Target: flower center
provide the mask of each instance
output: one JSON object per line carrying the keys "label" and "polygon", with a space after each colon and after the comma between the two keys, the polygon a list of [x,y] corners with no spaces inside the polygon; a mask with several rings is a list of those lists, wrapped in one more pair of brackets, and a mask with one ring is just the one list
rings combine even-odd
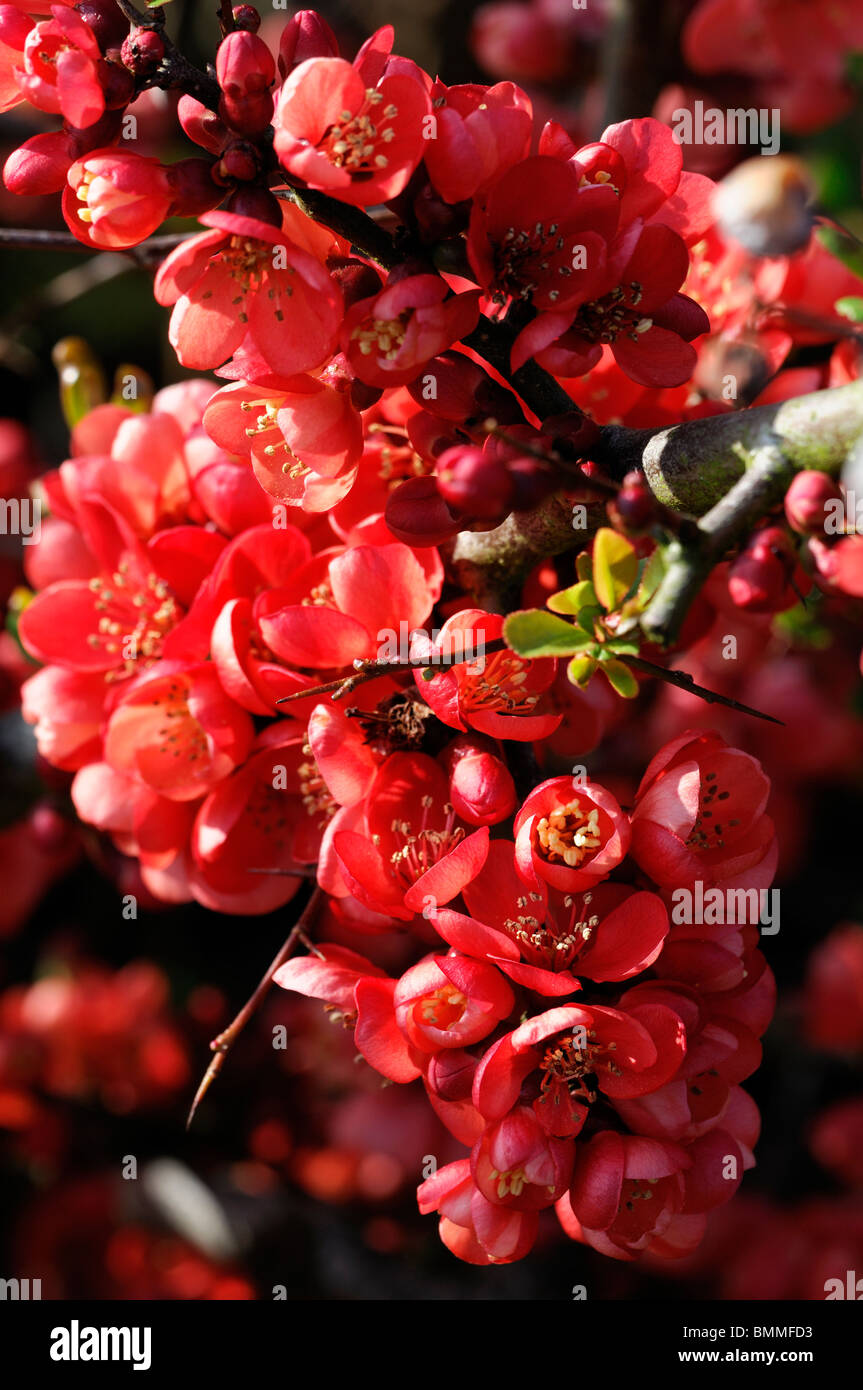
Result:
{"label": "flower center", "polygon": [[430,994],[423,997],[416,1006],[420,1016],[419,1023],[446,1030],[460,1021],[464,1013],[468,998],[452,984],[447,983]]}
{"label": "flower center", "polygon": [[[495,244],[493,256],[495,276],[492,300],[501,305],[509,298],[528,300],[538,288],[540,280],[550,269],[548,257],[556,254],[564,248],[564,237],[560,235],[558,223],[550,223],[547,228],[540,221],[530,229],[517,231],[513,226],[507,229],[502,243]],[[557,275],[568,277],[573,272],[569,266],[558,265]],[[552,290],[549,297],[557,298],[557,291]]]}
{"label": "flower center", "polygon": [[551,863],[563,863],[572,868],[577,867],[602,844],[598,809],[594,806],[585,814],[577,797],[567,804],[557,807],[547,816],[540,819],[536,828],[537,839],[544,858]]}
{"label": "flower center", "polygon": [[[539,894],[532,893],[518,899],[519,915],[505,919],[504,929],[517,944],[526,960],[555,972],[567,969],[584,948],[600,921],[596,914],[576,921],[576,900],[569,894],[564,900],[564,906],[569,910],[569,920],[563,924],[551,917],[543,921],[528,911],[532,903],[542,901]],[[592,896],[588,893],[583,896],[584,908],[589,905]]]}
{"label": "flower center", "polygon": [[518,1168],[501,1172],[492,1168],[490,1177],[496,1184],[497,1197],[502,1198],[510,1195],[516,1198],[520,1196],[525,1185],[530,1185],[523,1168]]}
{"label": "flower center", "polygon": [[461,699],[464,709],[502,710],[509,714],[531,713],[540,699],[540,693],[524,690],[527,678],[527,664],[512,653],[501,652],[483,660],[483,670],[473,674],[468,667],[459,671]]}
{"label": "flower center", "polygon": [[348,170],[351,174],[370,175],[374,169],[386,169],[389,163],[387,156],[380,151],[380,144],[387,145],[395,138],[395,129],[385,123],[397,117],[399,108],[389,102],[380,113],[374,112],[377,121],[384,123],[382,129],[372,117],[372,110],[383,102],[383,95],[375,89],[366,89],[366,100],[357,115],[346,109],[341,112],[339,121],[329,128],[319,146],[333,165]]}
{"label": "flower center", "polygon": [[[443,858],[464,839],[465,831],[463,827],[455,825],[455,812],[449,802],[442,807],[447,820],[442,829],[429,828],[425,823],[428,812],[433,805],[433,800],[429,795],[422,799],[423,813],[423,823],[415,833],[409,821],[394,820],[391,824],[391,831],[402,843],[389,855],[393,871],[401,881],[410,886],[437,862]],[[379,837],[373,837],[376,843]]]}
{"label": "flower center", "polygon": [[638,282],[632,281],[628,286],[618,287],[602,298],[582,305],[573,324],[573,331],[593,342],[613,343],[622,332],[635,341],[653,326],[653,320],[640,315],[636,310],[643,296],[643,286]]}
{"label": "flower center", "polygon": [[377,318],[366,320],[352,331],[351,339],[358,343],[360,352],[364,357],[374,353],[391,361],[395,359],[404,341],[409,313],[405,313],[400,318],[387,320]]}
{"label": "flower center", "polygon": [[288,456],[282,464],[282,472],[293,478],[299,478],[309,473],[311,469],[301,461],[281,434],[278,422],[278,414],[285,397],[275,398],[241,402],[241,411],[246,412],[258,410],[254,426],[246,427],[244,432],[247,437],[254,438],[260,435],[275,432],[278,436],[278,442],[271,442],[263,446],[262,451],[265,456],[272,458],[282,451]]}
{"label": "flower center", "polygon": [[601,1063],[611,1074],[620,1075],[621,1070],[608,1055],[616,1050],[616,1042],[597,1043],[595,1030],[580,1027],[571,1035],[563,1035],[547,1049],[539,1066],[544,1075],[541,1084],[541,1099],[547,1103],[558,1086],[564,1086],[571,1097],[592,1104],[598,1097],[597,1067]]}
{"label": "flower center", "polygon": [[109,581],[102,577],[94,577],[89,582],[89,589],[98,596],[94,606],[99,615],[97,631],[88,634],[87,644],[118,657],[115,668],[106,673],[106,680],[114,681],[133,674],[139,661],[147,667],[159,659],[165,635],[179,622],[183,614],[165,582],[151,572],[141,585],[131,579],[126,564],[122,563]]}
{"label": "flower center", "polygon": [[720,803],[730,799],[730,791],[721,789],[716,772],[705,773],[701,782],[698,813],[692,829],[686,842],[688,847],[705,851],[724,847],[724,828],[734,828],[740,824],[739,819],[724,820]]}
{"label": "flower center", "polygon": [[311,745],[306,741],[303,745],[304,762],[298,766],[299,786],[302,802],[309,817],[321,816],[318,826],[323,829],[335,813],[337,806],[321,774],[312,753]]}

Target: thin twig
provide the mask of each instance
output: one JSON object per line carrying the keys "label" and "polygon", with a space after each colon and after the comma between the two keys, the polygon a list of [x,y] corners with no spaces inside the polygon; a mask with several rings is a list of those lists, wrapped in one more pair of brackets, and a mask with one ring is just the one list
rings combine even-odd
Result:
{"label": "thin twig", "polygon": [[218,15],[221,30],[222,38],[224,38],[236,28],[233,16],[233,9],[231,0],[220,0]]}
{"label": "thin twig", "polygon": [[57,230],[0,228],[0,249],[4,246],[21,250],[36,250],[104,256],[123,255],[143,268],[150,269],[159,263],[174,248],[195,233],[175,233],[151,237],[135,246],[110,250],[87,246],[70,232]]}
{"label": "thin twig", "polygon": [[251,996],[226,1030],[211,1041],[210,1047],[214,1055],[196,1092],[186,1122],[186,1131],[190,1128],[198,1108],[210,1087],[221,1071],[228,1053],[238,1037],[256,1011],[259,1005],[271,987],[273,974],[290,956],[298,942],[305,941],[307,930],[312,923],[322,900],[321,888],[316,887],[299,918]]}
{"label": "thin twig", "polygon": [[442,653],[436,653],[431,659],[407,658],[400,661],[378,660],[358,660],[354,662],[355,671],[352,675],[335,680],[279,698],[275,703],[280,704],[331,693],[334,701],[350,693],[358,686],[381,676],[402,671],[440,668],[445,669],[463,662],[475,662],[507,649],[507,645],[503,638],[497,638],[474,651],[446,656]]}
{"label": "thin twig", "polygon": [[622,659],[630,666],[696,696],[709,704],[720,704],[735,710],[784,727],[784,722],[764,712],[711,690],[696,683],[691,675],[674,668],[665,668],[639,657],[627,656]]}

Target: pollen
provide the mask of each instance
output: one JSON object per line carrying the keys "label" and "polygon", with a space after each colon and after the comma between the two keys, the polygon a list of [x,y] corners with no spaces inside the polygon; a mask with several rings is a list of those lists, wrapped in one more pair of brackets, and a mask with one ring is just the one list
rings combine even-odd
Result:
{"label": "pollen", "polygon": [[600,847],[602,840],[598,808],[592,807],[585,813],[579,800],[575,798],[567,804],[556,808],[547,816],[539,820],[536,829],[537,840],[544,858],[551,863],[563,863],[572,868],[578,868],[590,854]]}

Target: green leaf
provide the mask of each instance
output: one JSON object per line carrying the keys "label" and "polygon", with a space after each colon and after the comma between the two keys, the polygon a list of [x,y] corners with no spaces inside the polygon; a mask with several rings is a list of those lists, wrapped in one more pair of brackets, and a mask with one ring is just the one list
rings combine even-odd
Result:
{"label": "green leaf", "polygon": [[644,565],[636,595],[636,599],[641,609],[645,607],[658,588],[666,570],[665,554],[661,547],[657,546]]}
{"label": "green leaf", "polygon": [[846,296],[836,301],[834,307],[837,314],[855,323],[863,323],[863,297]]}
{"label": "green leaf", "polygon": [[581,551],[576,558],[576,573],[579,581],[592,581],[593,575],[593,565],[591,557],[586,551]]}
{"label": "green leaf", "polygon": [[593,643],[591,635],[578,627],[542,610],[525,610],[509,615],[504,622],[503,635],[508,646],[518,655],[528,659],[573,655]]}
{"label": "green leaf", "polygon": [[635,549],[625,537],[610,528],[605,527],[597,531],[593,551],[594,586],[599,600],[608,612],[615,612],[638,579],[638,559]]}
{"label": "green leaf", "polygon": [[622,661],[610,660],[602,664],[602,670],[615,691],[624,698],[628,699],[635,698],[639,692],[639,686],[635,677],[627,666]]}
{"label": "green leaf", "polygon": [[576,656],[568,664],[567,672],[569,680],[574,684],[582,688],[586,687],[597,668],[597,663],[594,658],[586,656]]}
{"label": "green leaf", "polygon": [[596,605],[596,594],[592,583],[586,580],[582,580],[564,590],[558,592],[548,599],[547,606],[551,611],[556,613],[577,615],[582,608]]}
{"label": "green leaf", "polygon": [[623,637],[619,638],[616,637],[604,644],[605,650],[616,655],[623,655],[638,656],[640,651],[640,645],[638,642],[630,641]]}

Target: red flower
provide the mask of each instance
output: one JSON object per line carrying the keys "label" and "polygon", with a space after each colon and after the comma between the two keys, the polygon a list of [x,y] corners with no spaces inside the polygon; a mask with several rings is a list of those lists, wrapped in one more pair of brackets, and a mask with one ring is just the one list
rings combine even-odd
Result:
{"label": "red flower", "polygon": [[632,856],[660,886],[680,888],[701,879],[705,885],[720,883],[725,887],[761,888],[769,886],[776,868],[776,849],[773,823],[764,813],[771,786],[758,761],[742,751],[728,747],[719,734],[687,732],[669,743],[652,759],[639,787],[632,819]]}
{"label": "red flower", "polygon": [[563,1196],[571,1180],[575,1147],[571,1142],[551,1136],[539,1122],[530,1106],[517,1106],[494,1125],[488,1126],[474,1148],[471,1157],[471,1171],[478,1189],[486,1199],[494,1204],[520,1211],[538,1211],[553,1205]]}
{"label": "red flower", "polygon": [[678,234],[665,225],[644,226],[634,243],[629,236],[621,245],[628,253],[623,263],[608,271],[600,287],[592,286],[592,298],[581,304],[574,318],[563,311],[542,315],[522,331],[513,352],[513,367],[518,367],[529,357],[535,355],[540,364],[558,376],[582,376],[600,360],[603,344],[608,344],[618,366],[633,380],[648,387],[679,386],[691,376],[698,357],[689,340],[709,331],[709,318],[695,301],[677,292],[688,274],[689,260],[686,246]]}
{"label": "red flower", "polygon": [[547,890],[542,881],[530,892],[516,871],[512,841],[496,840],[491,843],[485,866],[462,892],[472,918],[441,908],[434,920],[435,929],[454,947],[494,961],[511,979],[544,995],[563,995],[580,988],[577,976],[599,981],[627,979],[645,970],[658,957],[669,928],[666,909],[658,895],[633,890],[621,884],[605,883],[577,896]]}
{"label": "red flower", "polygon": [[240,381],[220,389],[209,402],[204,417],[205,428],[215,442],[233,456],[249,456],[256,479],[270,496],[310,512],[327,511],[346,495],[354,481],[363,445],[362,422],[347,393],[333,388],[324,381],[308,375],[263,377],[254,383]]}
{"label": "red flower", "polygon": [[343,349],[357,377],[370,385],[382,387],[404,384],[415,379],[432,358],[471,332],[476,326],[479,315],[479,292],[475,291],[452,295],[442,278],[432,275],[414,275],[390,283],[378,294],[353,304],[346,314],[342,336]]}
{"label": "red flower", "polygon": [[530,1103],[538,1120],[548,1133],[561,1137],[579,1133],[599,1092],[613,1101],[648,1094],[664,1085],[680,1066],[686,1051],[686,1031],[679,1015],[665,1005],[635,1005],[625,1010],[573,1004],[558,1006],[531,1018],[490,1046],[478,1066],[473,1083],[473,1104],[489,1121],[501,1118],[519,1101]]}
{"label": "red flower", "polygon": [[407,922],[430,902],[436,907],[452,900],[480,869],[488,851],[488,830],[486,826],[468,835],[447,800],[447,780],[439,764],[426,755],[395,753],[384,762],[369,793],[366,814],[367,834],[347,829],[335,834],[334,845],[346,882],[357,898],[373,910]]}
{"label": "red flower", "polygon": [[436,1210],[440,1213],[439,1232],[442,1243],[459,1258],[474,1265],[504,1264],[521,1259],[530,1251],[536,1237],[538,1218],[536,1212],[514,1210],[506,1206],[488,1201],[473,1182],[470,1160],[466,1159],[448,1164],[422,1183],[418,1189],[418,1207],[424,1215]]}
{"label": "red flower", "polygon": [[199,219],[214,230],[189,239],[173,250],[157,271],[154,290],[159,304],[175,306],[171,317],[170,339],[183,366],[206,369],[221,365],[246,343],[277,373],[287,376],[321,366],[333,352],[342,312],[341,293],[316,257],[296,246],[282,230],[255,219],[217,211]]}
{"label": "red flower", "polygon": [[515,819],[516,859],[518,870],[525,882],[533,886],[542,880],[565,893],[584,891],[600,883],[623,858],[630,846],[630,821],[609,792],[597,784],[578,782],[567,776],[546,780],[529,793]]}
{"label": "red flower", "polygon": [[570,1193],[557,1205],[558,1215],[567,1234],[616,1259],[629,1260],[666,1232],[674,1217],[682,1210],[684,1201],[683,1175],[692,1163],[686,1151],[675,1144],[605,1131],[578,1148]]}
{"label": "red flower", "polygon": [[247,760],[210,792],[197,811],[190,846],[194,866],[188,878],[196,900],[216,912],[264,914],[276,910],[294,897],[303,880],[296,872],[316,860],[326,819],[321,820],[311,799],[303,795],[303,777],[305,733],[302,725],[286,719],[269,726],[257,739]]}
{"label": "red flower", "polygon": [[105,758],[111,766],[171,800],[187,801],[205,795],[247,757],[254,732],[249,715],[225,696],[212,665],[185,668],[174,662],[158,664],[123,693],[109,720],[105,735]]}
{"label": "red flower", "polygon": [[439,561],[426,572],[414,551],[396,541],[388,545],[356,545],[335,553],[325,551],[308,562],[278,588],[262,596],[255,612],[261,636],[270,650],[293,667],[317,670],[350,667],[355,659],[382,655],[382,648],[398,635],[400,622],[409,627],[426,620],[442,583]]}
{"label": "red flower", "polygon": [[429,956],[409,969],[396,984],[394,1004],[397,1023],[409,1043],[419,1052],[434,1053],[441,1049],[469,1047],[486,1037],[514,1009],[515,997],[508,983],[494,967],[465,955],[452,954],[440,956]]}
{"label": "red flower", "polygon": [[[61,114],[75,128],[88,128],[101,117],[105,109],[105,99],[100,79],[101,49],[90,27],[73,8],[53,4],[51,19],[27,26],[29,31],[24,36],[21,16],[8,15],[3,19],[1,32],[9,48],[20,51],[22,66],[13,70],[14,81],[22,97],[40,110],[53,114]],[[6,108],[14,103],[7,99]]]}
{"label": "red flower", "polygon": [[85,244],[102,248],[122,248],[136,245],[154,232],[169,214],[174,196],[169,170],[157,160],[131,153],[112,150],[97,150],[74,162],[69,169],[62,203],[63,213],[70,230]]}
{"label": "red flower", "polygon": [[532,107],[529,97],[511,82],[502,82],[488,88],[476,83],[446,87],[438,78],[432,86],[431,97],[436,124],[434,138],[427,143],[424,162],[433,186],[447,203],[454,204],[483,194],[491,182],[528,155],[532,123]]}
{"label": "red flower", "polygon": [[566,309],[590,297],[603,280],[606,269],[606,246],[615,237],[620,207],[614,190],[601,186],[580,187],[577,171],[570,164],[543,155],[521,161],[502,175],[491,188],[485,200],[474,203],[468,240],[468,256],[478,282],[497,304],[524,300],[540,311],[550,310],[563,314]]}
{"label": "red flower", "polygon": [[[96,551],[93,578],[57,580],[38,593],[21,616],[18,635],[29,652],[39,659],[84,672],[99,672],[112,681],[128,676],[162,658],[170,636],[184,618],[184,602],[188,602],[214,557],[202,529],[189,528],[185,535],[184,587],[177,589],[165,578],[165,563],[156,546],[142,549],[116,519],[91,501],[85,513],[89,522],[88,537]],[[175,641],[175,652],[184,649],[183,636]]]}
{"label": "red flower", "polygon": [[420,72],[405,60],[388,59],[393,31],[388,27],[377,32],[360,51],[352,65],[341,58],[313,57],[295,67],[280,90],[274,117],[276,154],[286,170],[307,183],[347,202],[363,206],[389,201],[402,191],[421,160],[425,145],[423,124],[430,111],[430,98]]}
{"label": "red flower", "polygon": [[[449,726],[464,731],[470,728],[497,738],[526,741],[544,738],[558,726],[561,716],[552,712],[540,712],[544,695],[554,680],[556,664],[552,659],[524,660],[508,650],[484,657],[484,646],[501,637],[503,618],[477,609],[464,609],[446,621],[434,643],[424,635],[415,635],[410,655],[430,661],[427,670],[433,673],[430,680],[420,670],[415,676],[417,686],[438,719]],[[438,672],[436,667],[457,656],[467,657]]]}

